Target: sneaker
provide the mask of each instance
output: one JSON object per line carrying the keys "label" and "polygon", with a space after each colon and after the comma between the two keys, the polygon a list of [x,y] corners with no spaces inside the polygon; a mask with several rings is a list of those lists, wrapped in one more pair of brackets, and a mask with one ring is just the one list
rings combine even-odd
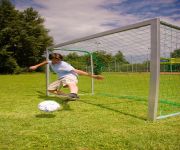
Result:
{"label": "sneaker", "polygon": [[71,93],[67,96],[72,100],[76,100],[79,99],[79,96],[75,93]]}

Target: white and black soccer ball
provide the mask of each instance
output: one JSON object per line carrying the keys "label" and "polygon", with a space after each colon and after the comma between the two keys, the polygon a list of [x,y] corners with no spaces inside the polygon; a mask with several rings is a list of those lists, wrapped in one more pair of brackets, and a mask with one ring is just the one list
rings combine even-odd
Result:
{"label": "white and black soccer ball", "polygon": [[47,112],[51,112],[56,111],[60,109],[60,104],[54,101],[50,100],[45,100],[47,101],[44,101],[38,104],[38,106],[39,110]]}

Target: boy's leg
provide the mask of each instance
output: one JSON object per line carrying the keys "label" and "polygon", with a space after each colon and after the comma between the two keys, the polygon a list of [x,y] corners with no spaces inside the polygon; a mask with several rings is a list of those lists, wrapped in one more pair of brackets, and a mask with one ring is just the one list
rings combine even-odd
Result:
{"label": "boy's leg", "polygon": [[76,83],[69,83],[68,86],[71,94],[72,93],[77,94],[78,92],[78,87]]}
{"label": "boy's leg", "polygon": [[70,92],[69,97],[72,99],[77,99],[80,97],[77,95],[78,91],[78,87],[76,83],[72,83],[68,84],[68,85]]}
{"label": "boy's leg", "polygon": [[64,88],[65,87],[67,86],[69,88],[70,92],[70,94],[68,94],[68,97],[71,99],[76,99],[80,97],[77,96],[78,90],[77,82],[78,83],[77,77],[73,76],[68,76],[66,77],[61,80]]}
{"label": "boy's leg", "polygon": [[58,81],[55,81],[48,86],[48,91],[53,94],[59,94],[63,92],[60,91],[59,90],[62,85],[60,81],[61,80],[56,80]]}

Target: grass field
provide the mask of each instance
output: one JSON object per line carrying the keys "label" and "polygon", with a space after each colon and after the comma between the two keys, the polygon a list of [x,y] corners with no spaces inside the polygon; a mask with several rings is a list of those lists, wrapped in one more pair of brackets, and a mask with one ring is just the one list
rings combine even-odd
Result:
{"label": "grass field", "polygon": [[[82,95],[78,101],[74,102],[70,102],[67,104],[58,98],[45,96],[45,75],[41,73],[33,73],[35,74],[13,75],[0,75],[0,145],[0,149],[12,149],[25,150],[29,149],[38,150],[44,149],[49,150],[102,150],[118,150],[125,149],[132,150],[136,149],[143,150],[180,150],[180,117],[178,116],[152,122],[146,120],[147,112],[147,101],[143,101],[132,98],[116,96],[111,96],[118,91],[118,95],[124,94],[130,88],[128,84],[122,90],[117,91],[117,80],[116,80],[108,74],[108,80],[96,82],[97,85],[95,89],[99,94],[92,95]],[[50,99],[55,100],[60,103],[62,107],[59,111],[52,113],[43,113],[37,109],[37,105],[42,101]],[[137,81],[137,92],[134,92],[140,97],[147,94],[147,89],[148,75],[146,75],[142,81],[143,88],[140,87]],[[79,83],[81,91],[84,91],[91,88],[86,82],[90,82],[89,79],[80,77],[80,83]],[[101,92],[108,90],[112,95],[109,96]],[[126,83],[127,78],[121,76],[121,79],[124,78],[126,79],[119,81]],[[111,83],[113,85],[108,87],[107,82]],[[163,83],[162,87],[166,87],[166,83]],[[129,94],[134,94],[130,89]],[[174,82],[175,86],[178,83]]]}

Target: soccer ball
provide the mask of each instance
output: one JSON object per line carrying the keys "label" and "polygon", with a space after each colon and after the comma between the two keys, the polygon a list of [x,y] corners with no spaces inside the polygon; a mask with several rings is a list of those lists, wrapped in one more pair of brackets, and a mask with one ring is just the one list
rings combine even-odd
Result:
{"label": "soccer ball", "polygon": [[45,100],[47,101],[44,101],[38,104],[38,106],[39,110],[47,112],[51,112],[56,111],[59,109],[60,109],[60,104],[54,101],[50,100]]}

